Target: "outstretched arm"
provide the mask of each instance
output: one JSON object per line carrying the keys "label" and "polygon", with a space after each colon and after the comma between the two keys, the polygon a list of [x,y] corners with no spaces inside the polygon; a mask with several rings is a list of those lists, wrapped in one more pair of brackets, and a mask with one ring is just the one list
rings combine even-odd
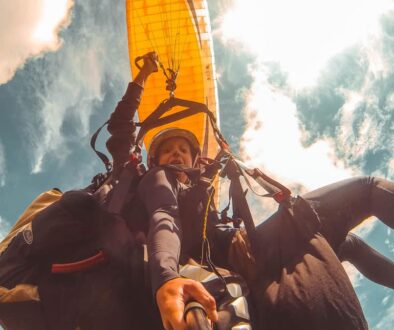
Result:
{"label": "outstretched arm", "polygon": [[186,325],[183,319],[185,304],[190,300],[196,300],[204,306],[211,320],[216,321],[217,317],[215,300],[200,283],[189,279],[180,278],[178,270],[182,236],[181,222],[179,216],[177,196],[179,189],[174,173],[160,168],[154,168],[146,174],[139,186],[139,195],[145,206],[150,220],[148,240],[149,269],[153,293],[160,311],[163,323],[166,329],[186,329]]}
{"label": "outstretched arm", "polygon": [[133,81],[129,84],[125,94],[111,115],[108,126],[108,130],[111,135],[106,144],[108,149],[112,156],[114,165],[114,176],[116,176],[122,165],[127,161],[130,149],[135,143],[135,127],[133,119],[140,103],[144,87],[151,73],[156,72],[157,70],[157,53],[149,53],[143,56],[144,62],[141,69]]}

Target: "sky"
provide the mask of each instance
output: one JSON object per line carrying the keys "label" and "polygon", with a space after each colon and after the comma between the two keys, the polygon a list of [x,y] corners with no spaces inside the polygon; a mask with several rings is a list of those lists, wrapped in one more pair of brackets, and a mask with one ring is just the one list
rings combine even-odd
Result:
{"label": "sky", "polygon": [[[220,113],[221,129],[232,147],[249,165],[259,167],[299,193],[345,178],[358,175],[377,175],[394,180],[394,2],[386,0],[350,0],[344,1],[302,0],[209,0],[214,45]],[[0,1],[0,237],[4,236],[23,210],[37,194],[55,186],[65,190],[88,185],[92,174],[105,170],[89,147],[90,134],[107,118],[122,95],[130,78],[124,6],[124,0],[82,1],[60,0]],[[394,321],[394,292],[367,280],[349,265],[345,265],[363,307],[371,329],[390,329]],[[389,258],[394,259],[394,232],[375,218],[355,230],[367,242]],[[270,202],[253,199],[252,203],[256,221],[263,219],[277,207]],[[103,150],[106,134],[98,142]]]}

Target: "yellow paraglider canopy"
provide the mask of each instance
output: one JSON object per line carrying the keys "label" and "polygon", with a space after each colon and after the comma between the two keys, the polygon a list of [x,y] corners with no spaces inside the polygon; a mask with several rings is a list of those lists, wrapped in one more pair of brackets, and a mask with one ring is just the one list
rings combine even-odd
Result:
{"label": "yellow paraglider canopy", "polygon": [[[129,53],[131,64],[132,75],[136,76],[138,69],[134,62],[135,58],[152,51],[156,51],[167,75],[177,74],[176,83],[177,87],[175,91],[176,97],[206,104],[211,111],[218,117],[217,96],[210,22],[206,0],[126,0]],[[217,143],[205,114],[200,113],[149,131],[144,140],[145,146],[149,147],[151,139],[158,131],[168,127],[178,127],[190,130],[194,133],[202,146],[203,156],[214,157],[218,149]],[[144,96],[138,111],[140,121],[144,120],[163,100],[169,98],[169,92],[166,88],[166,77],[160,72],[151,76],[144,92]],[[176,112],[180,109],[174,108],[170,113]]]}

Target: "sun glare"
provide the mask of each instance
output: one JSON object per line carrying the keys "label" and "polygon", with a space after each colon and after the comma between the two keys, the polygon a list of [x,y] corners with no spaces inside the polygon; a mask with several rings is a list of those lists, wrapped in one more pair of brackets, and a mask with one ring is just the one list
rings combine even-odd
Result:
{"label": "sun glare", "polygon": [[37,26],[33,33],[33,37],[37,42],[51,44],[57,41],[57,31],[60,25],[63,23],[67,16],[70,5],[70,0],[43,0],[42,10],[41,17]]}
{"label": "sun glare", "polygon": [[330,57],[344,49],[357,43],[364,42],[366,37],[374,34],[378,26],[378,20],[381,14],[390,8],[394,8],[393,2],[388,0],[334,0],[330,1],[306,0],[293,1],[289,0],[278,0],[274,1],[260,0],[234,0],[234,6],[223,15],[221,28],[222,36],[225,41],[239,43],[257,55],[263,60],[279,62],[282,68],[289,73],[289,77],[294,87],[301,87],[313,84],[323,66]]}

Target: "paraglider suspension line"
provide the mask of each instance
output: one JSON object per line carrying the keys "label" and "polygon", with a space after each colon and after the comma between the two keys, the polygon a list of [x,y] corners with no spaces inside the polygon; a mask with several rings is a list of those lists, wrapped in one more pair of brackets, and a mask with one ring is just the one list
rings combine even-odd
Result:
{"label": "paraglider suspension line", "polygon": [[176,81],[178,73],[178,70],[174,71],[173,69],[169,68],[165,69],[162,63],[160,63],[160,66],[166,78],[166,90],[170,92],[170,97],[174,97],[175,95],[175,89],[177,88]]}

